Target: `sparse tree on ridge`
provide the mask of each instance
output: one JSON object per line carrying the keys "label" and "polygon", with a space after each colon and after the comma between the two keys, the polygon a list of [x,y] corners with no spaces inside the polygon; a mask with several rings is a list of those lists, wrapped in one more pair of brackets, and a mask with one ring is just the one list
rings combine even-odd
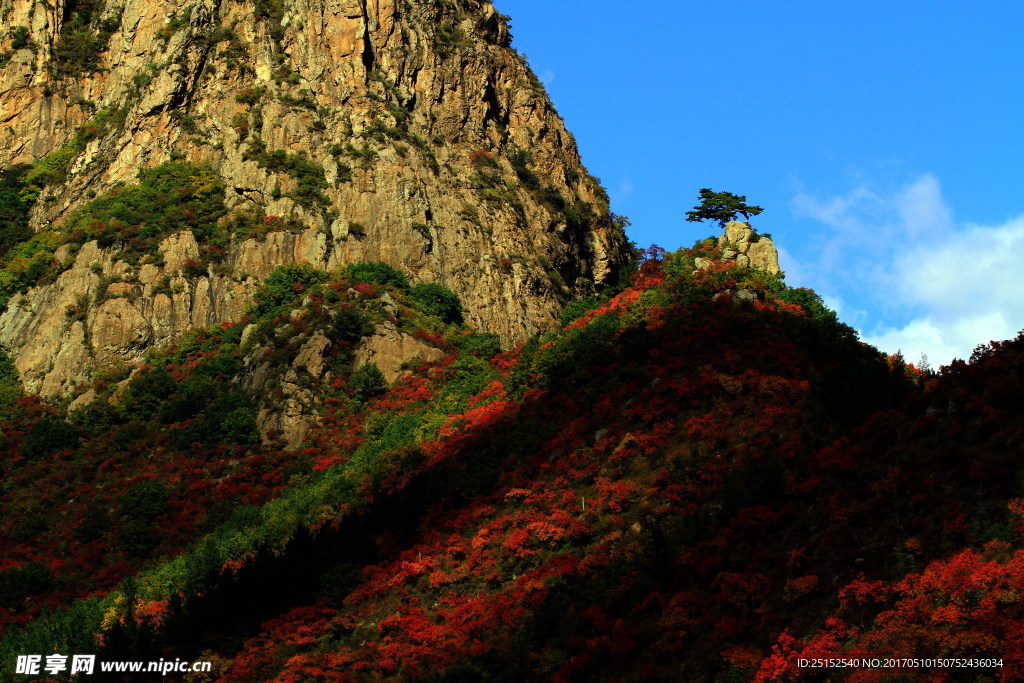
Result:
{"label": "sparse tree on ridge", "polygon": [[708,188],[702,188],[700,192],[700,203],[691,211],[687,212],[687,221],[698,222],[706,220],[716,221],[723,227],[730,221],[735,220],[738,214],[742,214],[745,220],[749,220],[749,216],[761,214],[763,207],[746,205],[746,196],[740,196],[727,192],[715,192]]}

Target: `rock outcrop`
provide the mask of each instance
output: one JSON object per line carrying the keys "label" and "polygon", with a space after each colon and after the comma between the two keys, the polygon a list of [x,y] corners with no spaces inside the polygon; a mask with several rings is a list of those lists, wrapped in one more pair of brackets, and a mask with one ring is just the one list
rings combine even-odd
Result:
{"label": "rock outcrop", "polygon": [[354,367],[358,369],[369,363],[374,363],[381,372],[388,383],[393,383],[403,375],[403,365],[410,362],[430,362],[439,360],[445,356],[443,352],[418,340],[414,337],[399,330],[394,324],[387,322],[377,328],[374,334],[362,342],[355,355]]}
{"label": "rock outcrop", "polygon": [[[277,439],[288,449],[295,449],[304,441],[312,424],[320,417],[323,399],[335,381],[350,379],[349,370],[358,370],[370,363],[376,364],[387,384],[392,384],[408,373],[407,364],[442,361],[447,353],[401,328],[398,318],[410,319],[417,314],[385,293],[379,297],[367,300],[361,297],[354,299],[373,318],[372,331],[347,345],[333,338],[329,327],[334,314],[318,317],[319,322],[309,323],[310,312],[304,305],[313,302],[312,297],[269,332],[254,324],[247,325],[241,336],[242,347],[248,349],[244,362],[245,371],[238,378],[246,393],[254,398],[258,409],[257,428],[263,440]],[[91,389],[75,401],[81,405],[94,398],[89,396]],[[303,332],[295,333],[293,324],[304,319]]]}
{"label": "rock outcrop", "polygon": [[[724,233],[718,237],[718,244],[723,249],[722,256],[724,260],[735,261],[739,266],[756,268],[770,273],[777,274],[781,273],[778,258],[778,252],[771,237],[767,235],[755,233],[748,222],[731,221],[726,224]],[[695,261],[697,268],[707,268],[711,262],[705,258],[699,258]]]}
{"label": "rock outcrop", "polygon": [[573,139],[523,59],[510,47],[507,20],[489,2],[474,0],[307,0],[224,3],[217,0],[131,0],[112,2],[5,0],[5,24],[26,29],[6,35],[0,47],[0,167],[28,164],[39,198],[31,213],[31,228],[58,230],[90,199],[135,181],[138,171],[178,158],[209,165],[225,181],[229,216],[284,217],[295,228],[229,244],[223,264],[197,276],[194,263],[202,251],[193,234],[183,231],[162,243],[163,265],[118,261],[119,245],[102,248],[94,243],[56,254],[69,266],[56,280],[13,297],[0,320],[0,337],[32,391],[57,395],[82,382],[101,364],[138,361],[145,349],[199,325],[238,319],[261,280],[278,265],[304,261],[326,270],[356,261],[383,261],[401,268],[413,282],[437,282],[461,295],[468,322],[512,344],[553,327],[564,300],[615,277],[624,262],[626,241],[600,186],[582,167]]}

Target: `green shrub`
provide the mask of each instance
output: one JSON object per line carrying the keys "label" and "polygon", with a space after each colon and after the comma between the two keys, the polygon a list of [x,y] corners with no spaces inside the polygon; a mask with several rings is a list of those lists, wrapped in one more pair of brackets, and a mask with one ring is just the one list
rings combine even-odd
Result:
{"label": "green shrub", "polygon": [[180,12],[173,12],[164,27],[157,32],[157,38],[166,41],[170,39],[176,32],[187,26],[191,18],[194,5],[190,4]]}
{"label": "green shrub", "polygon": [[720,258],[720,252],[716,251],[718,247],[717,237],[707,237],[694,242],[693,246],[689,248],[681,248],[673,252],[664,253],[661,267],[666,276],[678,278],[690,275],[696,269],[695,258]]}
{"label": "green shrub", "polygon": [[582,235],[596,220],[596,216],[590,203],[582,201],[578,201],[563,209],[563,214],[565,218],[567,229],[571,234]]}
{"label": "green shrub", "polygon": [[465,47],[471,44],[468,39],[464,30],[454,21],[447,21],[437,26],[434,38],[434,47],[441,56],[446,58],[459,48]]}
{"label": "green shrub", "polygon": [[[347,156],[358,162],[360,168],[369,168],[378,156],[378,152],[365,145],[361,148],[356,148],[350,142],[343,145],[337,143],[331,146],[331,154],[336,157]],[[349,170],[349,176],[351,169],[346,165]],[[339,183],[342,179],[339,175]],[[350,177],[343,180],[351,180]]]}
{"label": "green shrub", "polygon": [[21,455],[27,460],[34,462],[39,460],[48,455],[64,450],[72,450],[77,448],[79,439],[77,432],[74,427],[58,417],[52,415],[48,415],[41,418],[30,427],[23,439],[21,450]]}
{"label": "green shrub", "polygon": [[[156,412],[157,417],[163,424],[172,424],[193,418],[201,411],[215,393],[216,389],[213,382],[208,379],[190,376],[187,380],[176,387],[174,392],[163,401]],[[184,445],[186,446],[193,441],[185,441]]]}
{"label": "green shrub", "polygon": [[341,306],[337,311],[334,321],[334,331],[339,339],[353,343],[373,332],[373,326],[367,316],[357,309],[350,306]]}
{"label": "green shrub", "polygon": [[436,283],[423,283],[411,288],[410,296],[420,310],[430,315],[437,316],[447,323],[452,324],[463,324],[463,310],[458,295],[446,288]]}
{"label": "green shrub", "polygon": [[160,482],[152,479],[147,479],[134,483],[119,499],[122,516],[128,519],[152,522],[168,510],[168,492],[166,486]]}
{"label": "green shrub", "polygon": [[213,383],[215,391],[209,402],[199,413],[197,418],[186,428],[177,433],[175,440],[179,446],[186,447],[193,443],[216,444],[252,444],[257,440],[256,407],[252,399],[241,391],[224,391],[221,383]]}
{"label": "green shrub", "polygon": [[387,390],[388,386],[383,374],[375,363],[369,362],[351,374],[349,385],[352,389],[355,395],[361,400],[365,400],[381,394]]}
{"label": "green shrub", "polygon": [[568,206],[567,202],[559,190],[555,187],[547,186],[537,190],[536,195],[540,201],[552,207],[555,212],[563,212]]}
{"label": "green shrub", "polygon": [[29,226],[29,213],[34,203],[34,198],[22,192],[23,180],[29,168],[27,164],[0,171],[0,258],[2,258],[11,247],[32,237],[33,232]]}
{"label": "green shrub", "polygon": [[76,299],[76,304],[67,307],[65,311],[65,316],[66,324],[70,325],[75,322],[86,322],[88,315],[88,311],[90,303],[90,298],[88,294],[80,294]]}
{"label": "green shrub", "polygon": [[566,305],[562,311],[559,318],[560,325],[563,327],[574,321],[589,311],[597,308],[603,305],[609,301],[610,297],[606,295],[596,295],[576,300]]}
{"label": "green shrub", "polygon": [[311,160],[303,153],[293,153],[282,150],[268,151],[262,139],[257,138],[250,145],[242,158],[256,161],[259,166],[272,172],[287,174],[296,180],[296,187],[288,196],[305,208],[326,207],[330,205],[330,199],[322,192],[327,186],[323,165]]}
{"label": "green shrub", "polygon": [[495,373],[487,361],[482,357],[467,354],[461,356],[448,367],[448,381],[445,388],[446,399],[453,398],[458,406],[462,406],[471,397],[481,392],[494,377]]}
{"label": "green shrub", "polygon": [[266,88],[263,86],[254,86],[250,85],[238,91],[234,97],[234,101],[240,102],[251,106],[260,100],[266,92]]}
{"label": "green shrub", "polygon": [[253,239],[261,239],[271,232],[288,232],[296,234],[305,230],[306,226],[296,219],[266,215],[262,206],[243,210],[233,215],[227,225],[226,230],[229,235],[238,240]]}
{"label": "green shrub", "polygon": [[[123,415],[141,416],[147,421],[154,416],[157,430],[160,425],[174,425],[167,433],[168,441],[180,448],[187,448],[194,443],[213,444],[251,444],[257,440],[256,409],[252,399],[229,381],[244,371],[239,344],[244,324],[225,327],[215,327],[191,333],[182,338],[169,350],[151,353],[148,360],[149,369],[132,378],[121,400]],[[184,377],[175,378],[167,367],[190,367]],[[120,416],[112,415],[107,418],[117,421]]]}
{"label": "green shrub", "polygon": [[107,49],[107,43],[120,24],[120,15],[115,15],[105,21],[98,21],[103,8],[99,0],[69,0],[64,9],[65,15],[69,17],[64,23],[53,48],[48,65],[49,72],[56,78],[81,76],[98,71],[101,54]]}
{"label": "green shrub", "polygon": [[429,225],[415,221],[411,226],[413,230],[420,234],[422,238],[426,241],[428,246],[426,250],[431,252],[433,244],[433,239],[431,235]]}
{"label": "green shrub", "polygon": [[594,368],[606,367],[612,364],[616,350],[616,337],[621,325],[620,317],[615,314],[606,314],[595,319],[586,326],[565,334],[559,344],[540,350],[534,362],[534,370],[542,375],[541,384],[545,386],[571,386],[585,384]]}
{"label": "green shrub", "polygon": [[6,352],[0,349],[0,420],[10,419],[12,409],[15,405],[17,399],[23,394],[23,390],[16,367]]}
{"label": "green shrub", "polygon": [[105,48],[105,44],[93,30],[79,21],[67,23],[62,29],[54,48],[49,65],[50,72],[57,78],[80,75],[95,72],[98,68],[100,56]]}
{"label": "green shrub", "polygon": [[326,273],[306,264],[280,266],[265,280],[264,285],[255,295],[255,305],[248,310],[248,315],[255,319],[271,319],[286,312],[289,306],[301,292],[312,286],[326,281],[328,277]]}
{"label": "green shrub", "polygon": [[32,44],[28,27],[19,25],[20,26],[14,26],[9,33],[12,38],[12,43],[11,48],[14,50],[19,50],[28,47],[32,47]]}
{"label": "green shrub", "polygon": [[467,333],[456,333],[449,341],[468,354],[484,359],[492,358],[501,351],[501,342],[497,334],[488,332],[484,333],[469,332]]}
{"label": "green shrub", "polygon": [[541,186],[539,178],[536,175],[529,167],[530,162],[532,161],[530,152],[523,150],[518,150],[509,155],[509,159],[514,171],[519,179],[528,190],[535,191],[539,190]]}
{"label": "green shrub", "polygon": [[781,279],[772,279],[769,284],[769,289],[778,299],[787,303],[799,305],[805,310],[809,317],[813,319],[835,324],[839,322],[837,314],[826,306],[820,296],[812,290],[807,288],[795,288],[787,286]]}
{"label": "green shrub", "polygon": [[218,229],[218,221],[227,211],[224,201],[225,183],[209,166],[180,162],[168,162],[157,167],[139,172],[139,184],[115,189],[90,202],[71,217],[66,228],[72,241],[81,243],[96,238],[102,246],[125,241],[135,250],[147,251],[156,246],[156,241],[176,231],[190,229],[198,241],[223,246],[229,241],[226,231]]}
{"label": "green shrub", "polygon": [[46,566],[36,562],[31,562],[21,567],[7,569],[0,572],[0,606],[16,610],[21,607],[26,599],[50,588],[54,582],[51,572]]}
{"label": "green shrub", "polygon": [[4,306],[9,297],[19,290],[23,292],[40,281],[48,273],[53,274],[53,252],[62,240],[54,232],[41,232],[34,235],[26,241],[9,248],[0,269],[0,298]]}
{"label": "green shrub", "polygon": [[120,544],[131,555],[142,556],[148,555],[159,543],[160,539],[156,526],[156,519],[168,511],[168,490],[161,482],[150,479],[137,482],[130,487],[120,498],[121,515],[124,521],[120,531]]}
{"label": "green shrub", "polygon": [[112,405],[102,398],[68,412],[68,419],[79,431],[85,439],[94,439],[108,436],[116,432],[115,442],[126,437],[122,430],[114,430],[115,427],[124,423],[126,416],[118,407]]}
{"label": "green shrub", "polygon": [[352,170],[351,166],[341,161],[337,161],[336,184],[347,182],[351,182],[353,178]]}
{"label": "green shrub", "polygon": [[354,282],[361,282],[379,285],[383,287],[390,287],[405,292],[409,291],[410,287],[408,280],[402,272],[387,264],[380,262],[359,262],[347,266],[344,272],[344,277],[348,280]]}
{"label": "green shrub", "polygon": [[111,129],[121,125],[127,112],[127,108],[118,109],[108,108],[97,113],[85,124],[77,130],[71,140],[63,146],[32,165],[22,180],[27,194],[34,200],[43,187],[64,183],[74,160],[83,152],[90,141],[101,138]]}
{"label": "green shrub", "polygon": [[174,393],[176,387],[176,383],[167,370],[162,368],[151,368],[132,379],[124,396],[124,404],[127,409],[137,414],[151,414],[159,407],[161,403]]}

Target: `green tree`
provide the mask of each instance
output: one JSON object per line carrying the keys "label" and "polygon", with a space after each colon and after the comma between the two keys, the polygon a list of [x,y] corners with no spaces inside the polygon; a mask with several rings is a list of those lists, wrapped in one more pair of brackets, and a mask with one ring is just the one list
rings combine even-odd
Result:
{"label": "green tree", "polygon": [[34,201],[21,192],[23,188],[22,181],[29,167],[25,164],[0,171],[0,256],[4,255],[12,246],[29,239],[34,235],[33,231],[29,226],[29,214]]}
{"label": "green tree", "polygon": [[73,426],[54,415],[46,415],[34,423],[23,436],[21,446],[21,455],[30,462],[37,462],[47,455],[64,450],[74,450],[78,445],[79,441],[77,432]]}
{"label": "green tree", "polygon": [[255,295],[255,303],[246,313],[254,319],[268,320],[285,313],[298,296],[307,289],[328,279],[327,273],[316,269],[306,263],[278,266],[265,281],[263,286]]}
{"label": "green tree", "polygon": [[383,374],[375,363],[369,362],[351,374],[349,385],[353,390],[356,397],[364,401],[384,393],[389,386]]}
{"label": "green tree", "polygon": [[740,196],[727,192],[715,192],[708,188],[702,188],[700,192],[700,203],[691,211],[687,212],[687,221],[698,222],[706,220],[717,221],[723,228],[726,223],[735,219],[737,215],[742,214],[748,221],[750,216],[759,214],[763,211],[762,207],[746,205],[746,196]]}
{"label": "green tree", "polygon": [[17,399],[23,394],[23,390],[16,367],[11,359],[4,350],[0,347],[0,420],[9,420],[12,415],[12,410],[15,406]]}
{"label": "green tree", "polygon": [[380,262],[357,262],[346,267],[343,274],[350,282],[361,282],[394,288],[407,293],[410,288],[408,280],[402,272],[387,264]]}
{"label": "green tree", "polygon": [[442,319],[445,323],[460,325],[463,321],[463,313],[461,303],[458,296],[450,290],[436,283],[422,283],[412,288],[410,295],[420,309],[430,315],[434,315]]}

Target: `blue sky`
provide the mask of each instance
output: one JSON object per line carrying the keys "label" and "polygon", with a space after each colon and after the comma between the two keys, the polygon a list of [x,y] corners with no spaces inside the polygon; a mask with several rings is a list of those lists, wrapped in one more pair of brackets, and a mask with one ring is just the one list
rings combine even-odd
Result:
{"label": "blue sky", "polygon": [[1018,36],[1024,21],[1024,2],[874,1],[855,2],[649,0],[643,3],[495,0],[496,8],[511,16],[515,47],[524,52],[578,141],[585,165],[608,187],[614,211],[632,219],[631,237],[642,246],[652,243],[675,249],[716,230],[683,220],[702,186],[743,195],[766,210],[752,224],[776,238],[790,285],[814,287],[869,342],[916,362],[924,352],[934,367],[968,355],[977,344],[1014,336],[1024,322],[1024,174],[1024,43]]}

